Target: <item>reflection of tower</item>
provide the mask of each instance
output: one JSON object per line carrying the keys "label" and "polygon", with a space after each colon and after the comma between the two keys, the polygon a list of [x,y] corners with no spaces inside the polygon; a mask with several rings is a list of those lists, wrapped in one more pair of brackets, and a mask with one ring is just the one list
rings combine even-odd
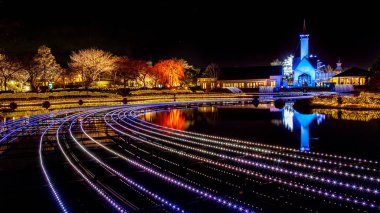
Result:
{"label": "reflection of tower", "polygon": [[295,111],[294,110],[294,115],[297,120],[300,124],[301,126],[301,144],[300,151],[308,151],[310,150],[309,143],[309,126],[314,119],[316,118],[316,114],[301,114]]}

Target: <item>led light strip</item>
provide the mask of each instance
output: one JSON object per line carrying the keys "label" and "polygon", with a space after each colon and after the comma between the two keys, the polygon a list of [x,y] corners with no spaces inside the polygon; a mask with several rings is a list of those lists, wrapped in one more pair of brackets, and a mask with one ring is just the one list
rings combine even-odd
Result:
{"label": "led light strip", "polygon": [[[377,169],[373,168],[355,165],[338,162],[330,160],[322,159],[316,159],[302,155],[296,154],[291,154],[275,151],[269,150],[266,148],[263,149],[251,144],[250,146],[240,145],[235,142],[230,142],[231,139],[213,136],[212,137],[216,138],[220,138],[220,140],[222,140],[226,139],[227,144],[231,144],[229,146],[235,147],[238,148],[249,149],[253,151],[262,152],[266,154],[270,154],[279,155],[287,157],[292,158],[292,159],[297,158],[310,161],[329,164],[337,166],[346,166],[354,169],[358,169],[370,171],[378,171]],[[173,132],[177,132],[189,134],[198,134],[200,133],[196,133],[177,130],[166,127],[161,126],[139,119],[139,121],[143,122],[150,125],[172,130],[172,135],[174,133]],[[201,133],[202,137],[198,137],[199,139],[207,142],[208,141],[212,141],[216,142],[218,141],[207,139],[204,138],[208,135],[202,134]],[[249,144],[251,143],[246,141],[234,140],[237,141],[241,142],[244,144]],[[363,176],[364,179],[375,179],[375,178],[365,177]],[[380,178],[376,178],[377,183],[378,182],[380,182]],[[276,146],[274,147],[281,148],[280,146]],[[136,115],[132,117],[136,117],[139,115]],[[195,136],[189,136],[190,138]],[[274,145],[270,145],[268,146],[272,146]],[[335,156],[339,157],[338,155]],[[368,160],[363,160],[366,161]]]}
{"label": "led light strip", "polygon": [[[145,187],[140,184],[137,183],[133,180],[125,176],[105,163],[89,151],[81,144],[78,141],[74,136],[72,132],[72,129],[75,122],[77,122],[77,119],[73,119],[68,130],[73,141],[89,156],[97,162],[125,181],[133,186],[139,190],[147,194],[152,198],[159,201],[160,202],[164,205],[168,206],[172,210],[174,210],[180,212],[185,212],[183,209],[173,202],[156,193],[151,191]],[[88,133],[84,130],[83,125],[83,121],[88,117],[92,115],[93,115],[93,113],[89,113],[91,114],[83,115],[81,121],[79,122],[81,131],[87,136],[85,137],[89,137]]]}
{"label": "led light strip", "polygon": [[[59,137],[59,133],[61,129],[66,122],[67,121],[65,121],[61,123],[57,129],[56,133],[56,137],[57,143],[62,153],[73,169],[100,195],[104,198],[104,200],[110,204],[116,211],[121,212],[127,212],[127,210],[125,209],[119,204],[109,195],[103,190],[100,188],[88,178],[87,177],[71,160],[70,158],[64,150],[61,144]],[[77,115],[80,116],[82,115]]]}
{"label": "led light strip", "polygon": [[[151,128],[143,124],[140,124],[132,119],[126,118],[128,120],[132,122],[151,129],[153,129],[156,131],[150,131],[130,124],[121,119],[121,121],[126,124],[130,125],[135,128],[166,138],[174,139],[182,141],[188,143],[195,144],[199,146],[204,146],[222,151],[231,152],[242,155],[247,156],[253,157],[257,159],[263,159],[271,161],[275,163],[282,163],[287,164],[298,167],[311,169],[318,171],[328,172],[333,175],[340,175],[348,177],[352,177],[360,179],[371,182],[377,182],[375,178],[367,175],[362,175],[339,170],[340,169],[328,169],[313,165],[309,165],[275,158],[243,152],[217,146],[210,145],[206,143],[200,143],[192,141],[187,140],[182,138],[174,137],[169,136],[170,132],[161,130],[156,128]],[[348,184],[340,181],[332,180],[326,178],[322,178],[314,177],[311,175],[302,175],[302,173],[296,172],[290,172],[291,174],[293,173],[297,176],[311,178],[315,180],[321,180],[322,182],[329,183],[336,186],[343,186],[347,188],[358,189],[362,191],[370,192],[376,194],[380,193],[378,189],[373,189],[356,186],[355,184]],[[246,160],[242,160],[237,157],[231,157],[215,153],[211,153],[214,155],[220,157],[229,159],[241,163],[251,165],[255,165],[264,168],[270,168],[278,170],[278,167],[274,168],[270,166],[262,164],[259,165],[258,163]],[[215,143],[219,145],[225,145],[225,143],[216,141]],[[159,132],[164,132],[164,134],[160,134]],[[178,146],[182,146],[181,142]],[[120,114],[118,116],[120,119]],[[282,169],[279,170],[282,171]]]}
{"label": "led light strip", "polygon": [[[220,204],[223,206],[242,212],[254,212],[254,211],[228,200],[203,190],[192,186],[181,181],[159,172],[142,164],[130,159],[111,149],[105,146],[94,139],[90,136],[88,136],[88,138],[100,146],[104,149],[117,156],[123,159],[134,166],[135,166],[144,170],[149,173],[154,175],[179,187],[202,196],[210,200]],[[107,123],[106,118],[107,114],[104,117],[106,123]]]}
{"label": "led light strip", "polygon": [[[209,145],[208,143],[198,143],[193,141],[189,141],[183,138],[173,137],[175,139],[195,144],[201,146],[206,146],[206,147],[224,151],[252,157],[256,159],[262,159],[272,161],[272,162],[286,164],[302,168],[306,168],[320,172],[319,171],[327,172],[333,175],[338,175],[360,179],[371,182],[379,182],[379,180],[375,178],[368,175],[364,175],[358,174],[353,173],[337,169],[324,168],[324,167],[295,162],[287,160],[265,156],[257,154],[253,154],[232,149],[225,148],[218,146]],[[161,136],[171,138],[167,135],[171,134],[171,132],[156,128],[145,125],[138,122],[130,118],[124,117],[129,121],[147,128],[154,130],[155,131],[150,131],[134,126],[135,127],[140,129],[157,135],[157,134]],[[209,142],[212,144],[216,144],[224,146],[228,146],[228,143],[224,143],[219,141],[210,140],[206,140],[201,138],[191,136],[186,138],[189,138]],[[122,119],[119,112],[118,116],[119,120],[126,124],[129,124]],[[376,194],[379,192],[376,190],[372,191]],[[186,136],[183,134],[177,134],[175,135]],[[160,134],[157,132],[164,132],[164,134]],[[237,145],[231,145],[235,147]],[[244,148],[248,148],[245,145]],[[255,149],[252,146],[251,149]],[[337,184],[333,182],[335,186]],[[365,190],[368,191],[368,189]]]}
{"label": "led light strip", "polygon": [[[189,157],[193,159],[212,164],[217,166],[236,171],[246,173],[244,174],[252,175],[258,177],[262,177],[262,175],[258,175],[251,171],[250,171],[240,168],[233,166],[222,164],[218,162],[203,158],[199,157],[195,155],[188,154],[182,151],[178,151],[174,149],[165,147],[161,145],[158,145],[126,133],[119,130],[115,128],[110,125],[111,128],[134,139],[144,142],[163,150],[174,152],[181,155]],[[301,185],[275,178],[269,178],[269,180],[287,184],[289,186],[295,187],[307,191],[314,192],[307,189],[312,189],[317,193],[320,195],[327,197],[331,198],[335,198],[336,197],[338,199],[343,197],[345,201],[349,202],[353,200],[352,204],[360,204],[364,206],[367,206],[367,202],[358,200],[359,199],[353,198],[348,198],[350,197],[345,198],[345,196],[334,193],[324,192],[320,190],[313,189],[312,187],[306,187],[308,188],[301,187]],[[377,205],[373,203],[369,204],[368,205],[373,208]],[[113,122],[118,123],[114,120],[113,118]],[[330,193],[332,196],[333,197],[330,197]]]}
{"label": "led light strip", "polygon": [[[234,139],[223,137],[215,136],[204,134],[180,130],[167,127],[160,126],[156,124],[152,124],[160,127],[170,129],[177,132],[185,132],[188,134],[190,134],[209,138],[226,140],[228,141],[241,143],[250,145],[254,145],[262,147],[277,149],[299,153],[299,150],[297,149],[285,147],[266,144],[248,141],[242,140]],[[369,163],[378,164],[380,163],[378,161],[370,160],[359,158],[347,156],[343,156],[325,153],[315,152],[306,152],[306,154],[310,155],[314,155],[327,157],[353,161]],[[142,122],[146,122],[149,123],[149,122],[142,120]]]}
{"label": "led light strip", "polygon": [[[181,143],[177,143],[170,141],[165,140],[161,138],[156,137],[152,137],[152,136],[148,134],[144,134],[140,131],[136,131],[130,130],[137,134],[141,134],[145,136],[145,137],[149,137],[172,145],[177,146],[188,149],[205,154],[214,156],[234,161],[241,164],[245,164],[259,168],[290,175],[297,177],[305,178],[311,180],[317,181],[334,186],[339,186],[344,187],[349,189],[358,190],[369,193],[378,194],[380,190],[376,189],[366,188],[345,182],[332,179],[315,176],[310,174],[283,168],[276,166],[271,166],[263,163],[259,163],[254,161],[246,160],[236,157],[231,157],[227,155],[209,151],[203,149],[195,148],[191,146],[184,145]],[[147,130],[128,123],[129,126],[133,127],[146,132],[156,135],[158,135],[164,138],[169,138],[173,140],[179,140],[188,143],[195,144],[201,146],[205,146],[213,148],[217,148],[214,147],[176,137],[173,137],[153,131]]]}

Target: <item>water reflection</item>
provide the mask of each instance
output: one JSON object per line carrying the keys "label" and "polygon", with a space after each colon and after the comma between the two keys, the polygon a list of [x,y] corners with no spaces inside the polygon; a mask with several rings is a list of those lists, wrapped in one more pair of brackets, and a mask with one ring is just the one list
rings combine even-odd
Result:
{"label": "water reflection", "polygon": [[158,121],[158,125],[165,126],[171,128],[180,130],[184,130],[187,129],[187,126],[185,114],[183,110],[177,109],[173,109],[173,110],[161,112],[159,113],[149,113],[145,114],[145,120],[151,121],[155,120]]}
{"label": "water reflection", "polygon": [[300,123],[301,135],[301,142],[300,151],[310,151],[309,139],[309,127],[312,122],[316,117],[316,114],[302,114],[295,111],[294,114],[294,116],[299,123]]}
{"label": "water reflection", "polygon": [[300,139],[301,137],[300,151],[304,152],[305,151],[310,151],[310,147],[309,140],[310,142],[309,131],[309,127],[312,122],[316,119],[317,120],[317,124],[320,125],[325,119],[325,115],[321,114],[314,113],[310,114],[302,114],[294,110],[293,107],[292,103],[287,103],[283,110],[282,114],[283,118],[283,124],[289,131],[293,132],[296,125],[295,126],[295,121],[297,121],[300,127]]}
{"label": "water reflection", "polygon": [[[310,151],[310,126],[314,121],[318,125],[322,124],[326,117],[324,114],[317,113],[307,114],[302,114],[294,110],[292,103],[287,103],[283,109],[276,109],[272,103],[268,103],[264,104],[261,104],[257,107],[253,105],[226,105],[201,107],[194,109],[190,108],[186,109],[173,109],[169,111],[154,112],[148,113],[143,116],[143,119],[167,127],[180,130],[186,130],[195,125],[202,126],[211,131],[217,124],[223,120],[228,120],[228,122],[246,122],[245,120],[253,121],[256,120],[260,120],[259,116],[266,111],[267,111],[276,116],[271,118],[271,123],[276,125],[285,127],[288,131],[298,135],[299,134],[300,143],[299,148],[301,152]],[[242,115],[234,114],[240,112],[242,110],[249,114],[240,114]],[[255,110],[256,114],[249,110],[251,109]],[[219,115],[220,110],[224,111]],[[275,118],[280,115],[279,119]],[[251,119],[247,117],[252,116]],[[227,113],[228,110],[231,113]]]}
{"label": "water reflection", "polygon": [[315,109],[313,110],[315,113],[329,115],[331,118],[336,119],[342,120],[359,121],[368,122],[368,121],[380,119],[380,111],[376,110],[356,110],[336,109]]}

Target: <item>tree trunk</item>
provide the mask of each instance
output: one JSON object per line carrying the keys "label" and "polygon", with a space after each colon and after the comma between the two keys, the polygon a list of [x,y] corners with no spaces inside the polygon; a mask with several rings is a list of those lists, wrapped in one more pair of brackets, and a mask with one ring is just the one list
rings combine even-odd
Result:
{"label": "tree trunk", "polygon": [[65,87],[66,85],[65,81],[65,77],[63,77],[63,82],[62,80],[63,84],[63,89],[67,88]]}
{"label": "tree trunk", "polygon": [[7,78],[4,77],[4,83],[3,81],[4,85],[4,91],[7,91]]}
{"label": "tree trunk", "polygon": [[126,78],[127,77],[123,76],[124,90],[126,89]]}

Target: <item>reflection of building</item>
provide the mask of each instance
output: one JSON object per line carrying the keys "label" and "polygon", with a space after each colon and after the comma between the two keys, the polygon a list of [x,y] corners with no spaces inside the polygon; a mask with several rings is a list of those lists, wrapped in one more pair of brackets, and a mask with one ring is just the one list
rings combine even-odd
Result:
{"label": "reflection of building", "polygon": [[223,88],[227,87],[248,88],[258,88],[262,86],[280,87],[282,84],[282,77],[283,71],[282,66],[260,66],[256,67],[243,67],[221,68],[217,78],[198,78],[198,85],[205,89]]}
{"label": "reflection of building", "polygon": [[369,71],[360,68],[354,67],[352,68],[347,70],[333,77],[332,80],[335,84],[344,84],[361,85],[365,85],[367,82],[367,78],[369,74]]}
{"label": "reflection of building", "polygon": [[[309,127],[312,122],[316,119],[318,125],[320,125],[323,121],[325,119],[325,115],[321,114],[301,114],[294,110],[291,104],[287,103],[283,110],[283,124],[289,131],[293,132],[294,128],[299,126],[300,130],[301,138],[300,151],[310,151],[309,140],[310,140],[309,135]],[[295,121],[299,122],[296,126]]]}
{"label": "reflection of building", "polygon": [[309,140],[309,126],[314,119],[316,118],[316,114],[302,114],[295,111],[294,113],[295,117],[300,124],[301,134],[301,142],[300,151],[310,151]]}

